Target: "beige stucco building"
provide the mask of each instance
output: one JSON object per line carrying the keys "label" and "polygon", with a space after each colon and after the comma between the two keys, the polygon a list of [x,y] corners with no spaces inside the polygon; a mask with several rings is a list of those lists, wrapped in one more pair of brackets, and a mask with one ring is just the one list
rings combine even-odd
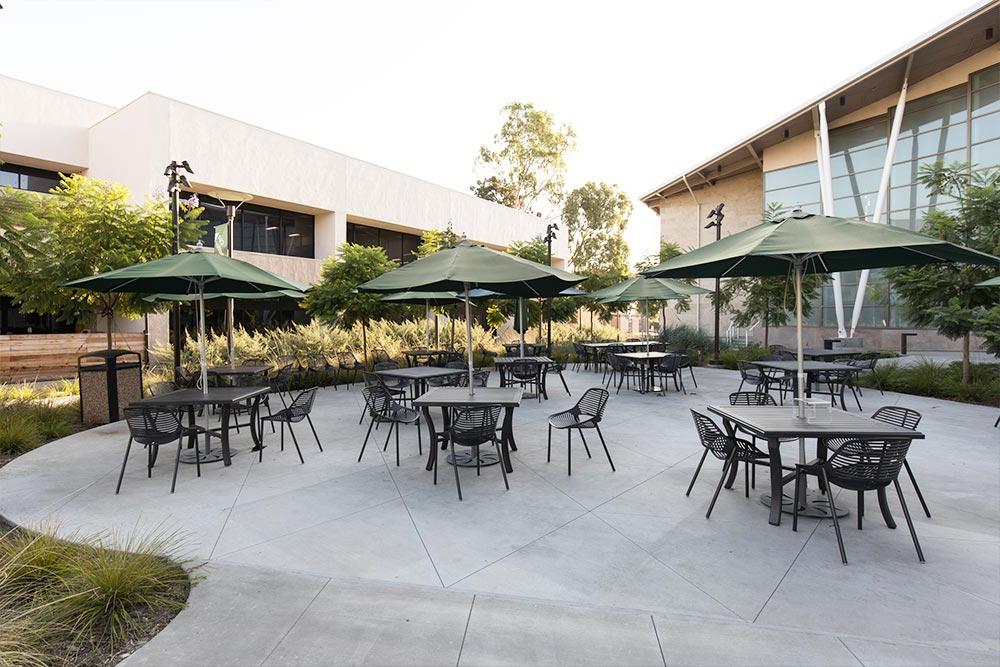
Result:
{"label": "beige stucco building", "polygon": [[[46,192],[55,183],[59,173],[76,173],[126,184],[137,201],[166,191],[165,166],[173,160],[187,160],[195,173],[189,176],[192,191],[203,194],[217,189],[251,194],[253,199],[241,207],[234,231],[234,255],[289,278],[308,283],[315,281],[321,265],[344,241],[383,246],[391,258],[407,261],[422,231],[452,226],[454,232],[497,249],[545,233],[545,222],[537,217],[354,158],[150,92],[119,109],[22,81],[0,77],[0,185]],[[18,315],[8,299],[1,304],[0,334],[17,333]],[[165,339],[166,316],[149,318],[152,342]],[[209,196],[199,197],[213,223],[225,221],[222,210]],[[564,240],[558,237],[553,246],[554,264],[563,265],[568,254]],[[121,322],[122,328],[142,328],[142,322]],[[35,331],[44,330],[44,322],[35,321]]]}
{"label": "beige stucco building", "polygon": [[[974,171],[1000,167],[1000,3],[984,2],[759,131],[644,195],[641,199],[660,216],[661,236],[686,248],[697,247],[715,240],[715,229],[705,229],[707,213],[719,203],[725,203],[724,235],[758,224],[767,204],[872,220],[919,229],[923,215],[930,210],[954,207],[954,201],[931,193],[917,181],[921,165],[937,161],[969,163]],[[889,286],[877,271],[873,271],[855,320],[854,308],[860,272],[841,275],[842,312],[838,314],[836,286],[826,285],[806,329],[806,346],[821,346],[823,337],[835,337],[854,330],[868,345],[892,349],[899,345],[899,333],[910,330]],[[715,316],[708,297],[700,297],[682,319],[711,333]],[[909,346],[918,349],[954,349],[958,344],[929,331],[921,331]],[[736,331],[723,314],[721,333],[762,341],[762,327]],[[771,343],[792,343],[795,332],[789,327],[771,331]],[[712,288],[715,281],[703,280],[702,287]]]}

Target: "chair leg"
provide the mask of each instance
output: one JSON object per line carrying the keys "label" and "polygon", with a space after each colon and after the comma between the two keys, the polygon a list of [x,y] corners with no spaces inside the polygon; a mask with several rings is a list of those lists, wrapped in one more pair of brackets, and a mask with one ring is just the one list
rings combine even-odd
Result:
{"label": "chair leg", "polygon": [[280,451],[284,452],[284,439],[285,423],[281,421],[280,428]]}
{"label": "chair leg", "polygon": [[[452,456],[452,460],[456,462],[452,466],[454,470],[457,492],[458,492],[459,500],[463,501],[461,489],[457,462],[455,453],[454,444],[453,442],[449,442],[450,447]],[[502,467],[503,463],[500,464]]]}
{"label": "chair leg", "polygon": [[922,507],[927,517],[931,519],[931,514],[913,474],[908,462],[904,458],[904,467],[915,490]]}
{"label": "chair leg", "polygon": [[827,494],[827,498],[834,526],[842,561],[844,565],[848,564],[845,547],[843,541],[833,497],[834,495],[828,481],[825,469],[820,467],[820,475],[825,485],[829,490]]}
{"label": "chair leg", "polygon": [[798,500],[801,487],[801,479],[804,473],[797,468],[795,474],[794,493],[792,528],[793,532],[797,532],[797,527],[799,511]]}
{"label": "chair leg", "polygon": [[708,453],[708,449],[706,447],[701,458],[694,474],[690,482],[687,490],[685,495],[689,497],[692,490],[695,482],[701,470]]}
{"label": "chair leg", "polygon": [[311,429],[313,433],[317,444],[320,451],[323,452],[323,448],[321,444],[313,424],[309,415],[306,415],[306,418]]}
{"label": "chair leg", "polygon": [[400,460],[399,437],[399,423],[394,423],[395,439],[395,444],[396,464],[398,468],[400,465]]}
{"label": "chair leg", "polygon": [[389,427],[383,447],[383,452],[386,452],[388,447],[389,441],[393,431],[394,427],[396,427],[396,422],[389,422]]}
{"label": "chair leg", "polygon": [[364,442],[360,454],[359,452],[358,462],[360,462],[362,458],[363,454],[371,433],[373,427],[375,422],[374,418],[368,428]]}
{"label": "chair leg", "polygon": [[501,462],[499,466],[501,470],[506,490],[510,491],[509,490],[509,485],[506,470],[504,466],[499,444],[495,438],[494,440],[494,444],[498,458]]}
{"label": "chair leg", "polygon": [[571,396],[571,393],[569,389],[565,379],[561,370],[558,374],[566,392],[568,396]]}
{"label": "chair leg", "polygon": [[698,385],[695,376],[693,372],[693,364],[691,364],[688,366],[691,377],[694,384],[695,388],[698,388]]}
{"label": "chair leg", "polygon": [[299,458],[300,458],[300,463],[304,464],[304,459],[302,454],[292,427],[291,423],[289,421],[288,425],[288,429],[291,436]]}
{"label": "chair leg", "polygon": [[175,490],[178,471],[179,467],[180,457],[182,449],[182,442],[183,438],[179,438],[178,441],[177,451],[175,459],[175,464],[173,474],[171,489],[171,494],[173,494]]}
{"label": "chair leg", "polygon": [[750,469],[754,465],[749,461],[744,461],[745,493],[745,497],[749,500],[750,480]]}
{"label": "chair leg", "polygon": [[706,519],[710,518],[712,512],[718,496],[725,481],[728,475],[729,469],[733,461],[733,456],[732,452],[727,458],[724,464],[720,478],[706,514]]}
{"label": "chair leg", "polygon": [[115,494],[119,494],[121,485],[123,480],[124,473],[130,450],[133,439],[130,435],[128,442],[120,473],[117,484]]}
{"label": "chair leg", "polygon": [[864,491],[860,490],[857,493],[858,514],[857,521],[857,527],[859,531],[863,529],[864,503]]}
{"label": "chair leg", "polygon": [[583,429],[580,429],[579,432],[584,445],[585,451],[587,455],[588,459],[592,458],[589,449],[589,447],[586,441]]}
{"label": "chair leg", "polygon": [[858,394],[853,384],[852,383],[850,387],[856,401],[859,411],[863,411],[862,407],[861,406]]}
{"label": "chair leg", "polygon": [[547,463],[551,462],[551,454],[552,432],[552,427],[550,423],[548,426],[547,451]]}
{"label": "chair leg", "polygon": [[616,470],[611,457],[602,433],[600,429],[598,424],[595,423],[595,429],[596,429],[600,439],[607,458],[611,467],[613,472],[617,471]]}
{"label": "chair leg", "polygon": [[906,521],[920,562],[925,562],[925,561],[910,515],[897,478],[894,481],[894,485],[897,492]]}
{"label": "chair leg", "polygon": [[367,405],[363,405],[362,407],[361,414],[358,424],[364,423],[363,422],[364,418],[367,407]]}
{"label": "chair leg", "polygon": [[422,455],[422,436],[420,420],[418,419],[414,424],[417,429],[418,441],[418,455]]}
{"label": "chair leg", "polygon": [[567,464],[568,476],[571,476],[571,435],[572,429],[567,429]]}

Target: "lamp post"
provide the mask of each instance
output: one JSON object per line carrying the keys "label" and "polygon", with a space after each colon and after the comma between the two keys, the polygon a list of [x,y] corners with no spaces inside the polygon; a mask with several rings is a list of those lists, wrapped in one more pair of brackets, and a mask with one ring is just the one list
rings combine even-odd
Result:
{"label": "lamp post", "polygon": [[[252,199],[252,195],[238,192],[223,190],[215,190],[208,193],[208,196],[215,198],[224,208],[227,221],[225,256],[232,257],[234,238],[234,228],[236,213],[242,204]],[[230,366],[235,364],[233,331],[234,325],[234,302],[233,298],[227,298],[226,329],[228,357]]]}
{"label": "lamp post", "polygon": [[[556,232],[559,228],[557,224],[553,222],[548,224],[546,228],[546,234],[544,238],[547,245],[547,261],[550,268],[552,264],[552,245],[553,241],[556,237]],[[552,354],[551,326],[552,308],[551,310],[552,300],[550,296],[546,301],[547,338],[547,350],[548,354]]]}
{"label": "lamp post", "polygon": [[[168,177],[168,192],[171,202],[171,219],[174,231],[173,254],[180,254],[180,230],[179,223],[180,187],[190,187],[188,180],[181,170],[191,174],[194,173],[186,159],[179,163],[175,160],[166,165],[164,176]],[[175,378],[175,382],[179,381],[177,371],[181,365],[181,321],[180,302],[176,302],[173,308],[173,316],[172,337]]]}
{"label": "lamp post", "polygon": [[[714,332],[713,353],[712,362],[718,363],[720,355],[720,310],[719,306],[720,296],[720,278],[715,278],[714,327]],[[707,219],[713,220],[708,224],[704,226],[705,230],[714,227],[716,232],[716,241],[721,240],[721,232],[723,219],[725,217],[723,213],[724,203],[720,203],[708,213]]]}

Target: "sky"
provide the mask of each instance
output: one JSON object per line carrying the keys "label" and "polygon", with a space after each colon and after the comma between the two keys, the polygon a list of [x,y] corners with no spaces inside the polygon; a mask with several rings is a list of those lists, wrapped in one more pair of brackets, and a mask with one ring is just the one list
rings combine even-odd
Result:
{"label": "sky", "polygon": [[532,102],[574,128],[578,147],[568,158],[568,188],[593,180],[616,184],[632,197],[635,209],[626,234],[634,261],[656,251],[659,230],[656,217],[638,198],[967,9],[970,0],[840,0],[836,3],[800,0],[685,2],[439,1],[231,0],[0,0],[1,73],[119,107],[149,90],[464,192],[477,179],[477,147],[490,140],[499,127],[501,106],[512,101]]}

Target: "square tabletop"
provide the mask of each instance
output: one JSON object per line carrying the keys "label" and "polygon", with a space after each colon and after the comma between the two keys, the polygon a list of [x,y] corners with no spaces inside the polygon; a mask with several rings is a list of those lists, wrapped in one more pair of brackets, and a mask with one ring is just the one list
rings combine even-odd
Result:
{"label": "square tabletop", "polygon": [[132,405],[149,405],[173,407],[200,405],[209,405],[232,404],[241,402],[269,392],[270,387],[210,387],[207,393],[197,388],[187,388],[177,390],[160,395],[141,399],[132,403]]}
{"label": "square tabletop", "polygon": [[[803,371],[807,373],[812,373],[826,371],[857,371],[856,367],[845,364],[817,361],[809,361],[803,361]],[[797,361],[762,360],[749,362],[759,367],[775,369],[790,372],[797,372]]]}
{"label": "square tabletop", "polygon": [[830,414],[821,419],[812,422],[795,416],[792,406],[745,406],[713,405],[708,407],[709,411],[740,426],[745,430],[764,439],[777,438],[825,438],[844,437],[902,439],[921,439],[925,436],[920,432],[896,426],[867,417],[832,408]]}
{"label": "square tabletop", "polygon": [[864,353],[864,350],[860,348],[840,348],[836,349],[803,349],[803,355],[806,357],[817,358],[840,357],[853,357]]}
{"label": "square tabletop", "polygon": [[655,351],[644,352],[635,352],[621,353],[617,354],[618,357],[636,360],[649,360],[662,359],[671,356],[676,356],[674,353]]}
{"label": "square tabletop", "polygon": [[497,405],[512,407],[519,405],[523,394],[523,387],[476,387],[474,395],[470,396],[470,389],[465,387],[439,387],[430,390],[414,400],[414,407],[471,407]]}
{"label": "square tabletop", "polygon": [[207,369],[208,373],[219,375],[252,375],[259,374],[270,371],[272,367],[269,365],[250,365],[242,366],[225,365],[221,366],[214,366]]}
{"label": "square tabletop", "polygon": [[641,341],[619,341],[613,342],[596,342],[582,343],[583,347],[596,348],[604,348],[614,346],[632,347],[645,345],[645,343]]}
{"label": "square tabletop", "polygon": [[494,358],[494,364],[510,364],[518,362],[532,362],[546,364],[550,364],[555,363],[554,360],[546,356],[528,356],[522,357],[503,356]]}
{"label": "square tabletop", "polygon": [[443,377],[464,374],[468,372],[468,368],[450,368],[430,366],[416,366],[414,367],[404,367],[392,369],[384,369],[375,371],[376,375],[414,380],[421,380],[431,378]]}
{"label": "square tabletop", "polygon": [[418,349],[403,350],[403,355],[416,356],[439,355],[449,352],[447,350],[435,349],[422,348]]}

